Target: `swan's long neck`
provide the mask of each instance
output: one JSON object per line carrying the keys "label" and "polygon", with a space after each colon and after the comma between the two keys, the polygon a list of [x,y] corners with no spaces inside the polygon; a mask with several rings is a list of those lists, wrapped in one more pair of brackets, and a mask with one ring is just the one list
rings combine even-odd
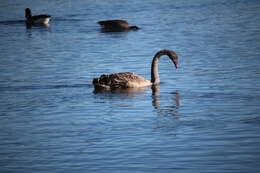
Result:
{"label": "swan's long neck", "polygon": [[158,70],[158,65],[159,59],[161,55],[157,53],[154,57],[152,62],[151,73],[151,83],[153,83],[155,85],[160,83],[160,80]]}
{"label": "swan's long neck", "polygon": [[152,61],[151,72],[151,83],[154,85],[156,85],[160,83],[160,80],[158,70],[158,66],[159,60],[162,55],[166,55],[172,60],[175,65],[176,69],[178,65],[177,59],[178,57],[174,51],[166,50],[167,49],[163,50],[162,50],[156,53]]}

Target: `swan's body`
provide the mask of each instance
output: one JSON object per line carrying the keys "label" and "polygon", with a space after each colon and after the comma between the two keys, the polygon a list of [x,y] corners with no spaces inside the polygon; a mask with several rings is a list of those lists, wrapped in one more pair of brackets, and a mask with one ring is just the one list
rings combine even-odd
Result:
{"label": "swan's body", "polygon": [[130,88],[144,87],[159,84],[160,82],[158,71],[158,66],[159,58],[163,55],[168,55],[168,57],[172,60],[175,65],[176,69],[178,66],[178,58],[177,54],[173,51],[169,50],[162,50],[158,52],[157,52],[154,57],[152,62],[151,73],[151,81],[147,80],[144,78],[138,75],[131,72],[116,73],[114,74],[107,75],[103,74],[98,78],[94,78],[93,80],[93,84],[95,88],[96,89],[100,89],[111,90],[121,88],[123,89]]}
{"label": "swan's body", "polygon": [[117,73],[108,75],[102,75],[98,78],[94,78],[93,83],[95,87],[95,88],[104,89],[111,90],[109,89],[126,88],[130,88],[143,87],[152,85],[153,84],[149,81],[138,75],[131,72],[125,72],[121,73]]}
{"label": "swan's body", "polygon": [[99,21],[98,24],[100,24],[102,26],[102,30],[105,32],[123,32],[131,30],[136,30],[140,28],[136,26],[130,25],[127,21],[123,20],[107,20],[105,21]]}
{"label": "swan's body", "polygon": [[51,16],[49,15],[44,15],[46,14],[40,15],[32,16],[31,11],[29,8],[26,8],[25,11],[26,24],[29,25],[48,25],[51,18]]}

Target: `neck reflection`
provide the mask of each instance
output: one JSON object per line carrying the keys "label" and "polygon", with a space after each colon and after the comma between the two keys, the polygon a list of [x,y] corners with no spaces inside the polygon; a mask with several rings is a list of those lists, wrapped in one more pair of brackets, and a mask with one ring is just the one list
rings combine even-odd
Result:
{"label": "neck reflection", "polygon": [[170,97],[164,97],[160,95],[160,86],[158,85],[154,85],[156,86],[152,86],[152,104],[155,109],[156,110],[158,115],[163,116],[169,116],[167,115],[177,116],[178,114],[178,109],[180,105],[180,97],[178,91],[174,91],[170,93]]}

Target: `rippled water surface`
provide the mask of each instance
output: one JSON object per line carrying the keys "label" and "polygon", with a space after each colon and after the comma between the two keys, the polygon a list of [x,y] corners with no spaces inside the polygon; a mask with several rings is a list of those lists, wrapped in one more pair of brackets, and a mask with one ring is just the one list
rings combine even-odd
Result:
{"label": "rippled water surface", "polygon": [[[0,5],[0,120],[0,172],[96,172],[101,173],[114,172],[210,172],[260,172],[260,15],[260,0],[196,0],[161,0],[125,1],[115,0],[35,1],[3,1]],[[153,89],[149,87],[129,92],[112,92],[93,93],[92,79],[104,73],[131,71],[150,79],[150,66],[152,58],[157,51],[165,48],[174,50],[179,56],[180,67],[177,71],[166,56],[161,58],[159,66],[161,86]],[[139,31],[124,33],[101,33],[97,21],[108,19],[124,19],[140,27]],[[53,16],[50,27],[27,28],[24,24],[24,10],[28,6],[34,14],[46,13]]]}

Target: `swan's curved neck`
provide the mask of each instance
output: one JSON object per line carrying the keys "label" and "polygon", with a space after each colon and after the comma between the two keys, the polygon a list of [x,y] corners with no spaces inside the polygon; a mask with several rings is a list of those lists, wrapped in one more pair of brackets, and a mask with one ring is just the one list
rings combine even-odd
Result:
{"label": "swan's curved neck", "polygon": [[160,80],[158,70],[158,65],[159,59],[161,55],[157,53],[154,57],[152,62],[151,73],[151,83],[153,83],[155,85],[160,83]]}
{"label": "swan's curved neck", "polygon": [[[158,52],[157,52],[154,57],[152,61],[151,72],[151,83],[154,85],[156,85],[160,83],[160,80],[158,70],[158,66],[159,60],[162,55],[168,55],[169,58],[175,63],[173,59],[173,55],[171,54],[174,52],[167,50],[162,50]],[[177,69],[177,66],[176,67]]]}

